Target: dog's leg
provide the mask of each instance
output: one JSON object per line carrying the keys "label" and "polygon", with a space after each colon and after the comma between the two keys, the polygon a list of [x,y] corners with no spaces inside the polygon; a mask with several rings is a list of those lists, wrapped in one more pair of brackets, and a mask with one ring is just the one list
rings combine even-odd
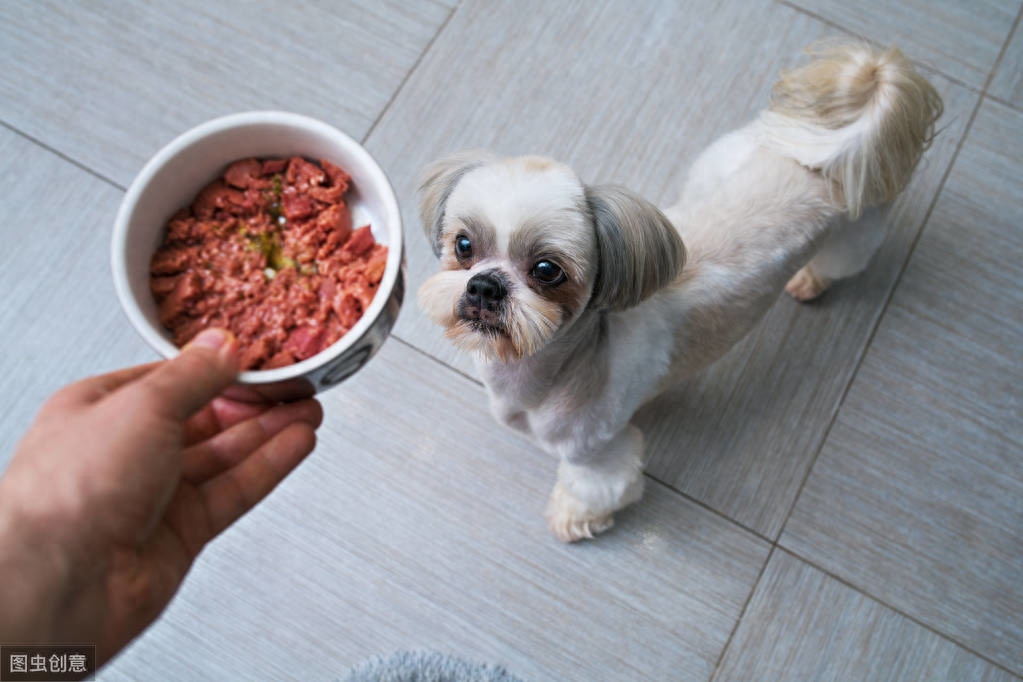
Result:
{"label": "dog's leg", "polygon": [[815,299],[830,287],[833,282],[858,274],[865,269],[885,238],[887,206],[867,209],[858,220],[840,225],[827,237],[809,263],[796,273],[786,285],[786,291],[797,300],[805,302]]}
{"label": "dog's leg", "polygon": [[550,529],[561,541],[570,542],[591,538],[613,526],[613,512],[639,500],[643,492],[643,435],[635,426],[629,425],[615,436],[600,452],[583,462],[560,461],[558,480],[551,495],[547,510],[547,518]]}

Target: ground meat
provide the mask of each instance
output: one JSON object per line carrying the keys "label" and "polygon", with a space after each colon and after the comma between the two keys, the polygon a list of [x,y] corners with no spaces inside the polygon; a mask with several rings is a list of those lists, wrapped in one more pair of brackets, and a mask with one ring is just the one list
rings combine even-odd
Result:
{"label": "ground meat", "polygon": [[386,266],[387,248],[375,242],[368,224],[353,231],[351,217],[344,196],[351,179],[341,168],[323,159],[319,165],[296,156],[289,159],[244,159],[231,164],[221,177],[203,189],[190,206],[171,217],[162,247],[153,255],[150,266],[150,287],[158,305],[160,322],[172,332],[175,344],[182,346],[207,327],[220,327],[232,330],[241,345],[242,369],[272,369],[312,357],[339,339],[357,322],[374,297]]}

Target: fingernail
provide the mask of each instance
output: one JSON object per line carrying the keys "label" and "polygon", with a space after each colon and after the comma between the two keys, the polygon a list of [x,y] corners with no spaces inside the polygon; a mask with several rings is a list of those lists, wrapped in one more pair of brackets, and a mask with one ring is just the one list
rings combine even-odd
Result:
{"label": "fingernail", "polygon": [[228,335],[222,329],[208,329],[203,331],[195,337],[185,347],[186,349],[190,347],[199,347],[212,349],[216,350],[224,346],[228,340]]}

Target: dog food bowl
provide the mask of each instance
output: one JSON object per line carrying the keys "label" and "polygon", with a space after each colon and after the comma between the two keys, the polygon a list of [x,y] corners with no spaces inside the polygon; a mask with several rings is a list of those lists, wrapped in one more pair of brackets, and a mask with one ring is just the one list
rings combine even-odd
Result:
{"label": "dog food bowl", "polygon": [[346,197],[355,227],[369,223],[376,241],[389,247],[385,271],[372,303],[352,329],[333,344],[312,357],[282,368],[240,372],[238,383],[270,400],[298,399],[337,385],[360,369],[379,350],[395,323],[405,292],[405,263],[402,224],[398,202],[388,178],[370,154],[351,137],[320,121],[292,113],[267,111],[234,114],[206,122],[180,135],[149,160],[129,187],[116,218],[112,241],[112,268],[116,290],[124,311],[136,330],[162,357],[171,358],[181,352],[159,320],[158,307],[150,289],[149,261],[163,242],[166,225],[173,214],[191,203],[202,188],[221,175],[229,164],[240,159],[301,156],[311,160],[327,159],[351,175],[351,185]]}

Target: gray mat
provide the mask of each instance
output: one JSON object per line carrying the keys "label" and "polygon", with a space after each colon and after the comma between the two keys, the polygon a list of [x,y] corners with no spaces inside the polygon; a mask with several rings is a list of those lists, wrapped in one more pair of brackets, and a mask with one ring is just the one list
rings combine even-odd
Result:
{"label": "gray mat", "polygon": [[474,663],[436,652],[416,651],[412,652],[399,652],[387,657],[377,657],[366,661],[349,671],[341,682],[524,682],[505,671],[501,666]]}

